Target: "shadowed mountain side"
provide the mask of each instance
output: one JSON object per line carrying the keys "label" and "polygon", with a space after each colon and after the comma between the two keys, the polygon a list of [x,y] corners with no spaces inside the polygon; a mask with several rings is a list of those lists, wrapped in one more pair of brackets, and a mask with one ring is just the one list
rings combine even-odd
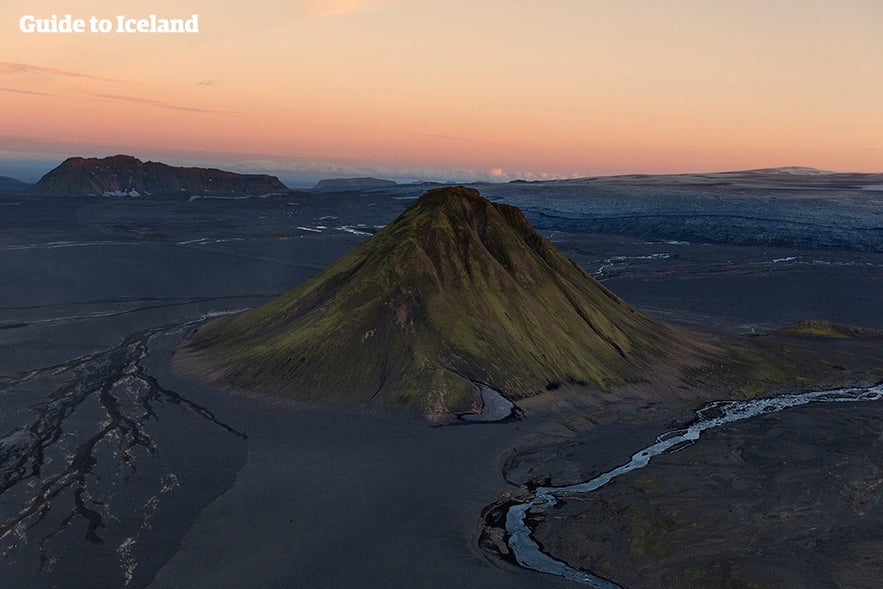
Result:
{"label": "shadowed mountain side", "polygon": [[431,418],[475,409],[480,402],[474,381],[488,384],[515,400],[563,387],[598,391],[639,378],[648,366],[670,350],[684,346],[679,332],[638,312],[602,286],[535,231],[518,208],[486,201],[475,190],[460,187],[432,189],[387,227],[324,269],[315,277],[269,303],[246,312],[209,323],[190,336],[177,358],[184,370],[236,388],[265,392],[312,403],[348,404],[418,409]]}

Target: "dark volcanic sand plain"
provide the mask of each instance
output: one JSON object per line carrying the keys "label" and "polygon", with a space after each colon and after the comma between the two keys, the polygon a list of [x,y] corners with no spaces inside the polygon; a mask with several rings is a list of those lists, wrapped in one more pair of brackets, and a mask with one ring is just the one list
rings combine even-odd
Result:
{"label": "dark volcanic sand plain", "polygon": [[209,314],[254,306],[306,278],[361,239],[377,224],[387,223],[410,202],[390,198],[372,207],[372,199],[323,197],[300,204],[297,198],[238,201],[31,200],[4,209],[0,264],[6,278],[0,286],[0,346],[2,353],[0,426],[5,487],[0,513],[4,526],[0,583],[3,587],[341,587],[564,586],[559,579],[491,564],[473,543],[482,508],[508,489],[498,458],[529,431],[546,431],[542,421],[432,428],[421,418],[396,418],[295,408],[179,381],[169,371],[171,355],[191,322]]}
{"label": "dark volcanic sand plain", "polygon": [[698,443],[673,454],[658,457],[646,468],[624,475],[599,491],[583,496],[564,496],[560,506],[539,520],[535,537],[545,548],[576,567],[593,570],[626,587],[729,587],[876,588],[883,579],[883,565],[878,558],[883,551],[883,402],[802,407],[708,431]]}
{"label": "dark volcanic sand plain", "polygon": [[[503,468],[539,447],[579,447],[579,452],[546,453],[539,468],[563,473],[561,478],[620,463],[672,425],[671,416],[659,414],[591,429],[592,418],[567,420],[538,404],[521,422],[431,428],[423,419],[301,408],[197,385],[171,375],[169,358],[188,329],[205,315],[255,306],[301,281],[398,214],[421,190],[410,188],[386,192],[239,200],[53,199],[0,196],[0,368],[0,429],[4,483],[0,512],[3,529],[0,587],[416,587],[565,587],[570,582],[517,568],[482,554],[476,544],[482,509],[507,493],[520,494],[523,480]],[[555,243],[634,305],[660,318],[730,333],[764,332],[802,318],[825,318],[872,328],[883,327],[878,297],[883,271],[879,253],[775,249],[751,246],[669,244],[661,240],[545,230]],[[802,410],[811,421],[815,407]]]}

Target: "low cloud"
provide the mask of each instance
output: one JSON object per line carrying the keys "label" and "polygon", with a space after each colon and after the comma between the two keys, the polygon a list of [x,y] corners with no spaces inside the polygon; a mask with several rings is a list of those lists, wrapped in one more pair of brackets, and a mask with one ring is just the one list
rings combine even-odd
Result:
{"label": "low cloud", "polygon": [[[0,61],[0,75],[11,75],[35,74],[69,78],[89,79],[114,82],[119,81],[82,72],[70,71],[52,67],[28,63]],[[88,92],[84,95],[98,99],[125,102],[166,109],[209,114],[242,114],[237,112],[194,107],[134,96],[109,93],[102,93]],[[4,87],[0,87],[0,91],[47,96],[60,96],[57,94]],[[214,80],[200,80],[195,86],[210,86],[214,84]]]}
{"label": "low cloud", "polygon": [[457,183],[486,182],[508,182],[514,180],[548,180],[574,178],[586,175],[579,173],[564,174],[540,171],[508,171],[500,167],[484,170],[463,168],[378,166],[367,164],[353,164],[323,161],[295,161],[279,159],[252,159],[238,162],[237,166],[244,171],[268,173],[311,181],[322,178],[341,177],[374,177],[402,181],[437,181]]}
{"label": "low cloud", "polygon": [[161,101],[133,96],[111,94],[99,93],[89,93],[88,96],[105,100],[119,101],[156,107],[159,108],[191,112],[214,114],[242,114],[234,111],[225,111],[178,105]]}
{"label": "low cloud", "polygon": [[0,87],[0,91],[14,93],[33,95],[48,96],[56,96],[55,94],[45,93],[45,92],[22,90],[13,88],[8,88]]}
{"label": "low cloud", "polygon": [[92,79],[106,81],[117,81],[110,79],[93,75],[88,73],[65,70],[57,68],[28,63],[0,61],[0,74],[4,75],[23,74],[39,74],[60,77]]}
{"label": "low cloud", "polygon": [[508,182],[514,180],[521,180],[534,181],[551,180],[570,179],[584,177],[588,174],[577,172],[573,172],[569,174],[563,174],[555,172],[539,171],[508,171],[500,167],[491,169],[484,174],[490,182]]}

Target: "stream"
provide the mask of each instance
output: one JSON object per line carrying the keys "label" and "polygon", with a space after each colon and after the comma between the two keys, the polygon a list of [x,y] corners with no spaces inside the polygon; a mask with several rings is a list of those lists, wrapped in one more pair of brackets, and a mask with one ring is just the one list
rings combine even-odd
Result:
{"label": "stream", "polygon": [[557,502],[556,496],[562,494],[584,494],[597,490],[621,475],[645,467],[656,456],[676,451],[697,441],[704,431],[764,414],[777,412],[793,407],[814,403],[877,401],[883,399],[883,382],[868,388],[847,388],[791,394],[777,397],[742,401],[719,401],[708,404],[698,410],[696,420],[685,428],[665,433],[659,436],[655,443],[635,453],[629,462],[582,483],[558,487],[537,487],[533,500],[510,507],[506,515],[506,530],[509,535],[508,543],[517,562],[523,567],[545,573],[556,575],[599,589],[609,589],[620,588],[617,584],[588,572],[575,569],[543,552],[532,537],[530,528],[525,520],[528,510],[553,508]]}
{"label": "stream", "polygon": [[[93,352],[59,364],[0,376],[0,397],[4,402],[0,423],[7,431],[0,430],[0,553],[4,574],[17,579],[18,587],[47,582],[52,586],[144,586],[176,544],[160,522],[170,517],[180,521],[215,498],[214,485],[223,486],[231,477],[246,434],[224,421],[200,402],[162,385],[145,367],[155,339],[178,338],[184,330],[223,313],[211,313],[194,320],[138,331],[109,349]],[[183,460],[207,465],[203,474],[182,469]],[[96,559],[109,567],[82,567],[82,558]],[[211,469],[217,462],[233,466]]]}

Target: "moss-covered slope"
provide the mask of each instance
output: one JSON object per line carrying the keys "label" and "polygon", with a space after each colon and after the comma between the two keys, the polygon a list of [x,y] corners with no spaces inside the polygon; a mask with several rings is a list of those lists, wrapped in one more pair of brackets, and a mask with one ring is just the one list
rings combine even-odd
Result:
{"label": "moss-covered slope", "polygon": [[808,320],[806,321],[801,321],[793,325],[780,329],[779,333],[787,335],[822,338],[839,339],[857,339],[862,340],[883,339],[883,332],[877,330],[873,330],[847,325],[840,324],[824,320]]}
{"label": "moss-covered slope", "polygon": [[518,208],[486,201],[475,190],[458,187],[431,190],[388,226],[300,286],[261,307],[208,324],[192,335],[183,350],[214,380],[240,388],[271,393],[309,402],[418,408],[431,417],[470,409],[478,399],[472,380],[484,382],[516,400],[554,388],[560,383],[580,383],[601,390],[635,377],[641,365],[663,350],[669,329],[634,310],[566,258],[534,230]]}

